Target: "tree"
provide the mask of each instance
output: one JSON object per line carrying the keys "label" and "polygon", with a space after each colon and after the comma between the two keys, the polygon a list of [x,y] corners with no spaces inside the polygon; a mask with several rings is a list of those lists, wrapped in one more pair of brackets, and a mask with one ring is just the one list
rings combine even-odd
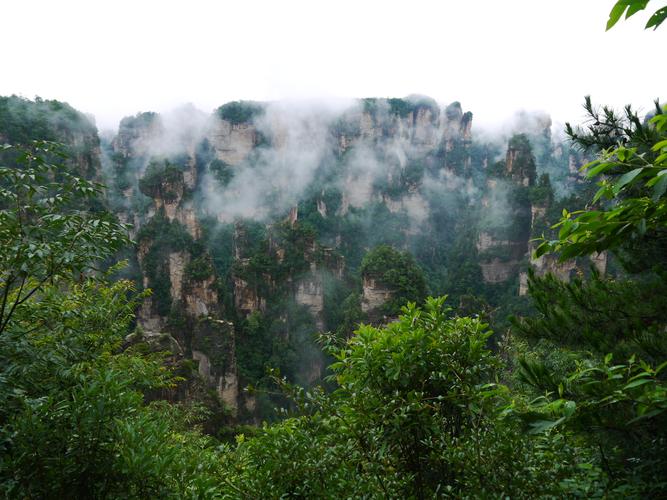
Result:
{"label": "tree", "polygon": [[[504,495],[521,498],[558,494],[558,478],[572,476],[572,470],[554,464],[554,449],[544,452],[549,443],[536,443],[531,436],[521,431],[521,422],[512,410],[507,387],[494,382],[501,362],[485,346],[491,333],[479,319],[452,317],[443,299],[427,298],[422,309],[409,303],[398,320],[383,328],[362,325],[351,338],[339,345],[335,337],[324,337],[325,350],[336,359],[330,368],[337,387],[330,395],[316,389],[307,391],[290,385],[283,379],[276,379],[299,405],[300,414],[264,429],[259,435],[247,440],[242,436],[237,447],[228,459],[228,468],[239,473],[234,478],[237,487],[244,495],[268,498],[302,497],[311,498],[429,498],[438,496],[488,498]],[[556,460],[569,456],[571,451],[562,446]]]}
{"label": "tree", "polygon": [[121,226],[103,214],[85,211],[86,202],[94,202],[102,187],[69,174],[58,160],[58,147],[40,142],[29,149],[4,147],[4,160],[17,165],[0,169],[0,236],[3,246],[0,267],[2,282],[2,331],[0,337],[0,493],[6,498],[94,498],[201,497],[222,496],[218,454],[209,441],[191,428],[199,412],[157,401],[146,405],[145,391],[172,386],[175,379],[163,363],[164,354],[155,353],[145,344],[122,348],[140,298],[130,281],[109,282],[115,267],[104,273],[95,270],[98,263],[128,241]]}
{"label": "tree", "polygon": [[588,97],[584,106],[591,117],[587,132],[568,126],[567,132],[574,141],[586,149],[597,147],[600,151],[598,158],[582,167],[589,179],[599,179],[599,189],[589,204],[597,209],[587,209],[571,212],[564,210],[560,222],[553,227],[559,228],[558,240],[544,241],[537,249],[535,255],[540,256],[547,252],[559,252],[561,260],[607,250],[622,251],[644,246],[649,242],[661,244],[661,249],[654,254],[661,257],[667,237],[667,172],[667,114],[656,104],[655,116],[643,124],[631,107],[626,107],[625,116],[620,117],[611,109],[594,110]]}
{"label": "tree", "polygon": [[62,278],[71,279],[96,269],[96,265],[112,255],[128,242],[126,227],[119,223],[109,213],[90,211],[91,203],[102,191],[102,186],[72,174],[56,161],[65,159],[60,146],[47,142],[34,142],[31,147],[2,146],[0,160],[11,162],[11,166],[0,166],[0,244],[3,250],[0,256],[0,335],[6,329],[18,307],[24,304],[48,282],[55,282]]}
{"label": "tree", "polygon": [[[567,285],[550,276],[529,278],[529,293],[535,302],[537,315],[514,320],[514,333],[528,345],[518,349],[518,380],[534,390],[535,399],[529,404],[525,416],[535,430],[566,435],[571,432],[589,451],[597,489],[607,496],[657,497],[666,495],[667,483],[662,480],[667,463],[662,452],[667,439],[667,384],[665,371],[667,354],[665,289],[667,282],[667,163],[667,110],[656,103],[655,115],[642,120],[628,105],[622,115],[607,107],[596,109],[586,97],[585,108],[590,118],[584,129],[567,126],[567,133],[575,144],[597,154],[597,158],[583,167],[588,179],[597,179],[599,189],[584,209],[575,211],[564,210],[561,220],[553,227],[559,230],[557,239],[542,242],[535,254],[557,252],[562,260],[603,252],[613,253],[623,266],[621,276],[604,278],[594,271],[588,281],[580,277]],[[628,16],[637,11],[637,2],[618,2],[628,8]]]}
{"label": "tree", "polygon": [[423,272],[408,252],[400,252],[388,245],[379,245],[365,255],[361,263],[360,272],[362,277],[375,279],[382,285],[387,287],[393,292],[390,300],[382,306],[383,312],[388,315],[396,315],[408,301],[417,302],[423,301],[426,296],[426,280]]}

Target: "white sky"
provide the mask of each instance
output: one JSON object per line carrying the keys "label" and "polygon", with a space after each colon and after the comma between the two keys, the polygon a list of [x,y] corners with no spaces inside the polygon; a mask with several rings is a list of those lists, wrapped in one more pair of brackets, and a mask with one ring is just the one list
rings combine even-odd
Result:
{"label": "white sky", "polygon": [[[519,109],[548,111],[556,121],[578,121],[584,94],[591,94],[595,102],[620,106],[629,102],[648,110],[654,98],[667,99],[666,25],[654,32],[642,30],[649,13],[641,13],[605,34],[604,25],[614,0],[413,0],[409,1],[325,0],[191,0],[187,1],[119,0],[3,0],[0,10],[0,93],[64,100],[80,110],[95,115],[100,128],[115,127],[121,117],[141,111],[162,111],[189,101],[206,112],[227,101],[239,99],[269,100],[291,98],[402,97],[412,93],[426,94],[443,103],[460,100],[465,110],[474,111],[476,124],[500,123]],[[648,8],[655,10],[665,2],[651,1]]]}

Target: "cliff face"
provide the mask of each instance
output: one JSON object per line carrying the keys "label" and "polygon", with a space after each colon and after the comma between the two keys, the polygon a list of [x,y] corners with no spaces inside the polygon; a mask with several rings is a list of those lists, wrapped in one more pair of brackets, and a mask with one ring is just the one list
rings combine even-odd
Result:
{"label": "cliff face", "polygon": [[[454,153],[464,158],[471,139],[472,114],[463,112],[458,102],[442,110],[434,101],[419,99],[409,100],[367,100],[326,125],[309,116],[299,125],[291,115],[271,112],[255,104],[224,106],[196,133],[175,134],[161,116],[148,112],[124,119],[109,146],[109,156],[118,190],[117,212],[121,218],[134,223],[138,244],[136,253],[143,285],[155,291],[138,312],[138,323],[148,335],[170,334],[180,346],[184,356],[198,362],[200,376],[216,389],[220,398],[233,410],[252,407],[255,403],[240,394],[238,349],[250,341],[243,325],[252,317],[275,318],[276,337],[295,343],[293,328],[302,329],[310,320],[315,331],[327,328],[330,289],[343,286],[347,282],[345,255],[356,243],[338,229],[325,244],[308,231],[315,212],[322,224],[339,224],[361,208],[379,202],[395,217],[428,212],[428,203],[419,191],[424,165],[455,166]],[[299,202],[289,209],[284,220],[270,218],[260,225],[237,223],[228,237],[231,244],[226,255],[211,245],[217,230],[208,220],[230,220],[224,203],[212,205],[202,193],[221,193],[232,198],[241,191],[236,203],[242,203],[247,184],[230,189],[224,187],[256,164],[265,169],[274,162],[299,162],[311,155],[315,162],[343,165],[343,190],[337,200],[327,187],[314,197],[313,212]],[[362,313],[373,314],[392,293],[364,279]],[[323,368],[317,355],[301,369],[303,379],[313,381]],[[404,238],[416,234],[416,228],[405,228],[398,231]],[[393,194],[383,193],[379,181],[394,188]]]}
{"label": "cliff face", "polygon": [[362,290],[361,309],[364,314],[370,315],[377,314],[381,307],[393,297],[393,291],[373,278],[365,276],[363,279]]}
{"label": "cliff face", "polygon": [[[109,202],[120,219],[134,225],[133,279],[153,292],[138,312],[138,322],[146,339],[171,348],[179,359],[196,366],[200,378],[238,418],[257,418],[263,399],[245,395],[241,389],[249,384],[262,386],[267,366],[277,366],[292,379],[308,384],[322,374],[323,361],[313,342],[313,332],[328,330],[347,335],[357,321],[378,319],[385,304],[395,299],[395,290],[358,271],[365,254],[383,244],[412,254],[427,276],[431,294],[478,295],[492,302],[504,294],[526,293],[526,269],[531,265],[539,275],[551,271],[566,280],[589,263],[561,264],[551,257],[531,260],[532,237],[539,236],[553,219],[556,198],[575,192],[582,181],[577,169],[581,159],[564,145],[554,145],[548,132],[549,119],[537,120],[537,131],[515,135],[500,146],[478,140],[472,131],[472,115],[456,102],[443,107],[426,97],[414,96],[404,99],[362,99],[343,109],[306,110],[273,103],[227,103],[209,117],[189,110],[173,116],[143,113],[122,120],[115,138],[101,146],[94,127],[85,117],[59,104],[30,104],[0,101],[0,113],[30,119],[29,106],[46,106],[56,115],[46,121],[47,138],[67,142],[75,168],[109,184]],[[0,119],[0,139],[14,141],[12,129]],[[607,256],[596,256],[593,264],[603,271]],[[551,175],[553,187],[541,182],[543,173]]]}
{"label": "cliff face", "polygon": [[250,153],[257,144],[257,131],[255,126],[250,123],[245,123],[235,124],[221,118],[214,116],[207,136],[215,151],[215,154],[218,159],[230,165],[236,165],[242,162]]}
{"label": "cliff face", "polygon": [[559,214],[559,199],[577,193],[585,181],[577,170],[583,159],[565,145],[552,142],[546,115],[528,121],[534,127],[499,143],[481,141],[472,131],[472,116],[456,102],[443,107],[427,97],[413,96],[403,99],[362,99],[342,109],[292,107],[277,103],[234,102],[223,105],[210,116],[189,108],[167,116],[147,112],[123,119],[113,140],[100,142],[91,120],[62,103],[0,97],[0,141],[56,140],[67,144],[71,166],[81,174],[107,183],[109,205],[122,221],[133,224],[132,236],[136,243],[128,276],[153,292],[137,312],[138,336],[161,348],[168,348],[180,362],[197,367],[198,376],[237,417],[255,421],[267,403],[240,390],[249,384],[260,387],[266,382],[266,367],[277,367],[291,379],[307,384],[316,381],[323,371],[323,359],[312,338],[315,332],[329,330],[348,336],[358,321],[382,321],[386,305],[395,304],[399,287],[406,285],[396,272],[393,289],[377,279],[385,270],[363,276],[360,270],[366,254],[383,245],[411,254],[425,275],[432,295],[450,294],[455,302],[475,295],[497,308],[499,297],[526,293],[528,267],[540,275],[550,272],[565,280],[593,265],[604,273],[607,256],[603,254],[585,262],[561,263],[551,256],[532,259],[533,239],[548,231]]}
{"label": "cliff face", "polygon": [[0,144],[19,144],[26,145],[35,140],[53,141],[62,144],[68,157],[66,161],[69,167],[79,175],[98,181],[103,179],[100,157],[100,142],[94,120],[62,102],[37,98],[33,101],[18,96],[0,97]]}
{"label": "cliff face", "polygon": [[123,197],[116,209],[125,218],[134,222],[137,245],[136,255],[144,287],[153,288],[153,295],[145,300],[137,316],[138,324],[149,338],[169,334],[178,344],[181,358],[199,361],[199,375],[214,388],[225,405],[234,413],[238,407],[239,399],[234,347],[235,337],[233,326],[222,318],[216,278],[210,255],[201,246],[201,229],[193,197],[197,185],[198,173],[194,145],[185,143],[176,148],[179,154],[159,154],[168,136],[159,116],[154,114],[142,114],[122,120],[117,135],[110,144],[112,166],[124,181]]}
{"label": "cliff face", "polygon": [[533,211],[530,200],[530,192],[535,183],[536,166],[530,143],[524,135],[515,135],[509,142],[504,162],[498,162],[489,173],[484,196],[482,200],[482,216],[476,246],[483,278],[486,283],[493,284],[503,283],[517,277],[520,268],[528,253],[528,242],[531,232],[531,219]]}

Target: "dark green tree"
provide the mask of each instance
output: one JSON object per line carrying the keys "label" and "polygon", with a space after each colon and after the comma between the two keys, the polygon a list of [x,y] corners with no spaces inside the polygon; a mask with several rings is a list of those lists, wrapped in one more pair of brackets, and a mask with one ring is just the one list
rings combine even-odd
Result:
{"label": "dark green tree", "polygon": [[419,267],[410,253],[406,252],[400,252],[388,245],[379,245],[365,255],[361,264],[360,273],[363,278],[375,280],[381,285],[392,291],[391,299],[382,306],[382,312],[387,315],[396,315],[407,302],[421,303],[427,295],[426,282],[423,271]]}

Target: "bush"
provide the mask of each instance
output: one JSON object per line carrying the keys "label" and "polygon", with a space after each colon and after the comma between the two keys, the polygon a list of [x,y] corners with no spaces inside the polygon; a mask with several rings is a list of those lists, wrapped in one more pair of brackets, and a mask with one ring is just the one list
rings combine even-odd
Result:
{"label": "bush", "polygon": [[392,299],[382,307],[386,314],[392,315],[398,313],[403,305],[408,301],[421,303],[426,296],[426,280],[423,272],[415,262],[413,257],[408,252],[400,252],[387,245],[381,245],[366,254],[361,263],[360,272],[363,277],[374,279],[382,285],[393,291]]}
{"label": "bush", "polygon": [[216,112],[220,118],[229,122],[233,125],[252,122],[256,118],[260,116],[264,113],[264,105],[253,101],[234,101],[225,104],[219,107]]}

